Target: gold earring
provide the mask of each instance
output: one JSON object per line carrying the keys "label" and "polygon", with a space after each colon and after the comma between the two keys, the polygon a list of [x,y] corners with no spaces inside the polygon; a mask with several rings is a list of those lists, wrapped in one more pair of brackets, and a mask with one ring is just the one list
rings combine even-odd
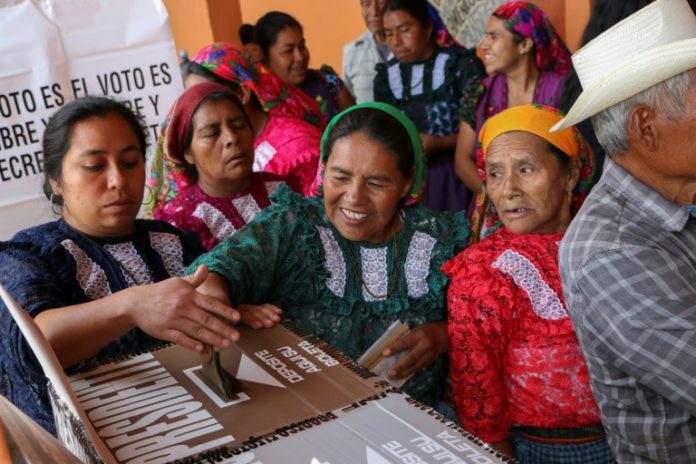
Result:
{"label": "gold earring", "polygon": [[572,206],[573,202],[573,191],[568,191],[568,204]]}

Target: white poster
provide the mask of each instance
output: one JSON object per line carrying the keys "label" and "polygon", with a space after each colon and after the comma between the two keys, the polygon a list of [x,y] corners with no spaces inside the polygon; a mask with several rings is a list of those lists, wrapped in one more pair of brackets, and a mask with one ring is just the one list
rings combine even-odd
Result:
{"label": "white poster", "polygon": [[161,0],[0,0],[0,29],[3,33],[0,42],[0,240],[5,240],[21,229],[56,218],[42,192],[42,157],[41,136],[49,116],[67,102],[85,95],[108,95],[126,102],[147,121],[150,151],[159,135],[159,126],[170,106],[182,90],[177,58],[166,10]]}

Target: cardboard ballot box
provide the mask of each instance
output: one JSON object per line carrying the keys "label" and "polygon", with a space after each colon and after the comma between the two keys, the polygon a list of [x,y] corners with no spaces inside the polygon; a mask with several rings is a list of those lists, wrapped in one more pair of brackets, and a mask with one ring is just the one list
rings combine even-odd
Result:
{"label": "cardboard ballot box", "polygon": [[86,460],[137,463],[183,462],[348,464],[401,462],[416,463],[486,463],[505,462],[493,450],[439,415],[359,366],[324,342],[280,325],[272,329],[256,330],[241,327],[240,343],[221,353],[223,367],[240,381],[243,390],[230,399],[222,398],[200,375],[201,363],[197,354],[176,346],[171,346],[106,365],[67,378],[80,406],[111,456],[99,456],[84,432],[82,425],[56,395],[52,393],[60,439],[77,455]]}

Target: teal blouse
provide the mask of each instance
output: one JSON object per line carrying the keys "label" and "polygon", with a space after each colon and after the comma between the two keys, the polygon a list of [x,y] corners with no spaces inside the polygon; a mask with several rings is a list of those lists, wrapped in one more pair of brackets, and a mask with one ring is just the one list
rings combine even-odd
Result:
{"label": "teal blouse", "polygon": [[[467,241],[469,226],[465,216],[431,211],[421,207],[409,207],[402,210],[404,225],[395,238],[379,245],[348,241],[335,229],[325,214],[322,198],[305,198],[282,185],[271,197],[274,204],[261,212],[241,230],[201,257],[188,269],[192,272],[199,264],[207,264],[210,270],[224,277],[229,285],[233,305],[271,303],[283,309],[286,318],[298,324],[305,330],[332,344],[355,360],[398,318],[413,327],[431,321],[446,321],[446,293],[447,279],[440,269],[441,265],[459,251]],[[447,358],[443,357],[414,375],[403,387],[403,391],[428,404],[434,405],[441,396],[445,383]],[[392,287],[396,274],[396,289],[385,297]]]}

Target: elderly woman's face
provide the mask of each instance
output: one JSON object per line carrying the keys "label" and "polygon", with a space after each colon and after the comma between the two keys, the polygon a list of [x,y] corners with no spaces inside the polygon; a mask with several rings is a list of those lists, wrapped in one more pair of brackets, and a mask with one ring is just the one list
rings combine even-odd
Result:
{"label": "elderly woman's face", "polygon": [[195,112],[192,123],[192,139],[190,148],[184,155],[187,163],[195,165],[198,175],[198,182],[204,192],[212,196],[227,196],[235,190],[235,182],[246,181],[252,171],[254,159],[253,141],[254,135],[241,110],[230,99],[204,101]]}
{"label": "elderly woman's face", "polygon": [[72,129],[69,148],[62,161],[62,174],[59,182],[51,181],[54,193],[63,197],[63,217],[70,226],[86,234],[98,237],[121,236],[134,232],[134,221],[142,202],[145,178],[144,157],[137,135],[127,121],[117,113],[110,113],[105,116],[94,116],[75,124]]}
{"label": "elderly woman's face", "polygon": [[567,168],[563,168],[560,161],[550,150],[548,142],[533,134],[525,132],[510,132],[498,136],[489,144],[486,156],[486,192],[496,209],[505,227],[512,232],[517,234],[536,233],[559,233],[566,229],[571,219],[569,193],[573,191],[578,179],[577,161],[571,159],[571,165]]}
{"label": "elderly woman's face", "polygon": [[390,237],[393,228],[397,228],[399,202],[408,192],[412,179],[403,177],[397,166],[397,155],[378,142],[373,140],[362,132],[357,132],[339,139],[334,144],[325,169],[323,186],[325,211],[330,220],[342,236],[349,240],[373,243],[383,243]]}
{"label": "elderly woman's face", "polygon": [[505,73],[512,69],[518,63],[523,52],[526,48],[525,41],[519,44],[515,42],[513,34],[505,27],[505,21],[495,16],[490,16],[484,37],[480,44],[480,49],[482,53],[482,59],[487,75]]}

